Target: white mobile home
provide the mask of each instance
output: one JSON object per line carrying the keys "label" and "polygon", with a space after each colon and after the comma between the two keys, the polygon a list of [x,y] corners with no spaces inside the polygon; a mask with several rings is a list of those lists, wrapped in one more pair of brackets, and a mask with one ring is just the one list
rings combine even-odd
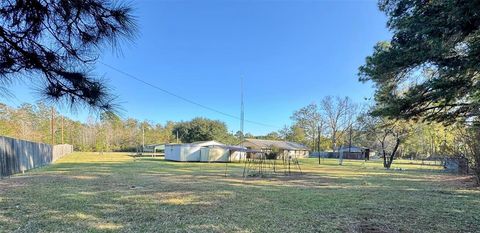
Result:
{"label": "white mobile home", "polygon": [[246,147],[225,145],[215,141],[206,141],[204,142],[200,142],[181,144],[167,144],[165,148],[165,160],[178,161],[203,162],[229,162],[233,160],[238,160],[245,157],[246,152],[257,152],[259,151],[248,150]]}
{"label": "white mobile home", "polygon": [[[165,159],[173,161],[202,161],[202,148],[207,148],[211,146],[220,146],[224,144],[214,141],[202,141],[204,142],[199,142],[179,144],[167,144],[165,147]],[[204,154],[204,160],[208,158]],[[204,149],[204,153],[209,152]]]}

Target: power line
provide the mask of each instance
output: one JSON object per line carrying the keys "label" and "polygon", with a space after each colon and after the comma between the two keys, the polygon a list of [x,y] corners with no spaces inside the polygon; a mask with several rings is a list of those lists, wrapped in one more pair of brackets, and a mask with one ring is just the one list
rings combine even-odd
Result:
{"label": "power line", "polygon": [[[200,107],[219,114],[232,118],[239,120],[243,120],[240,117],[227,113],[221,111],[214,108],[210,107],[189,99],[181,96],[165,89],[153,84],[143,80],[133,75],[123,71],[115,67],[105,63],[101,61],[98,62],[109,68],[115,71],[135,80],[153,88],[160,91],[177,98],[189,103]],[[268,127],[279,129],[279,127],[259,122],[245,119],[244,121],[249,123],[258,125]]]}

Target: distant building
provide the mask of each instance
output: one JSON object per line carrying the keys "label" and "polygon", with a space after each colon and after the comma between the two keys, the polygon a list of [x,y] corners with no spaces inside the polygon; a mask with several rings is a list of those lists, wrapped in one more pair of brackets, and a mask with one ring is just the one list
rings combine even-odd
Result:
{"label": "distant building", "polygon": [[145,145],[142,150],[142,152],[153,153],[164,153],[165,148],[165,144],[152,144],[148,145]]}
{"label": "distant building", "polygon": [[370,150],[369,148],[354,146],[341,146],[338,150],[338,157],[343,156],[343,159],[357,159],[361,160],[366,159],[364,160],[369,160],[370,154]]}
{"label": "distant building", "polygon": [[344,159],[355,159],[362,160],[364,159],[369,160],[370,158],[371,152],[369,148],[354,146],[348,147],[350,146],[340,146],[342,147],[338,148],[336,152],[316,152],[312,154],[312,157],[317,157],[319,156],[325,158],[338,158],[342,157]]}
{"label": "distant building", "polygon": [[293,156],[297,158],[305,158],[309,157],[310,149],[306,146],[298,143],[286,141],[271,140],[257,139],[245,139],[242,145],[248,149],[256,150],[264,152],[278,151],[278,156]]}
{"label": "distant building", "polygon": [[338,150],[338,152],[347,152],[356,153],[360,153],[364,152],[364,151],[366,148],[355,146],[341,146]]}

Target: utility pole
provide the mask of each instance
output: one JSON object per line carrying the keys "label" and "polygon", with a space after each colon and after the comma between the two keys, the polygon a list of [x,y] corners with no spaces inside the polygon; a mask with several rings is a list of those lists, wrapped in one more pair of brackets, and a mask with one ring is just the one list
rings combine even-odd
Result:
{"label": "utility pole", "polygon": [[54,119],[55,121],[54,116],[55,118],[54,113],[55,115],[54,110],[54,109],[55,108],[51,107],[51,144],[53,145],[55,144],[54,133],[55,129],[54,131]]}
{"label": "utility pole", "polygon": [[145,145],[145,135],[144,122],[142,125],[142,154],[144,149]]}
{"label": "utility pole", "polygon": [[[243,90],[244,86],[243,81],[243,76],[241,76],[240,84],[241,84],[240,88],[241,93],[240,94],[241,100],[241,104],[240,121],[240,125],[241,137],[240,137],[242,149],[244,146],[244,94]],[[246,161],[247,155],[245,151],[244,153],[245,157],[245,161]],[[242,155],[240,153],[240,162],[241,160]]]}
{"label": "utility pole", "polygon": [[61,133],[61,141],[63,145],[64,143],[64,118],[62,115]]}
{"label": "utility pole", "polygon": [[318,143],[317,141],[318,147],[318,162],[320,166],[321,163],[321,156],[320,151],[321,137],[321,133],[323,125],[323,122],[321,121],[319,126],[317,127],[318,133]]}
{"label": "utility pole", "polygon": [[243,75],[241,78],[241,108],[240,123],[241,137],[242,145],[243,147],[244,133],[244,102],[243,83]]}
{"label": "utility pole", "polygon": [[352,126],[350,126],[349,133],[349,154],[351,152],[352,142],[352,132],[353,134],[352,130]]}

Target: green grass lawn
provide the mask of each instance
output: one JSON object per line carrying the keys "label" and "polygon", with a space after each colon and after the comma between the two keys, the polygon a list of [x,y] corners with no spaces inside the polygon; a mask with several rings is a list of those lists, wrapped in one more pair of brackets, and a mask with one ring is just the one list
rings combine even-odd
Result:
{"label": "green grass lawn", "polygon": [[304,176],[275,176],[242,178],[243,164],[228,164],[228,176],[224,178],[225,164],[203,163],[179,163],[165,161],[159,158],[144,158],[135,160],[124,154],[75,153],[61,159],[55,164],[6,179],[0,180],[0,232],[252,232],[480,232],[480,189],[470,187],[469,177],[452,175],[442,172],[439,167],[408,161],[395,161],[393,167],[402,169],[384,170],[380,161],[345,161],[343,166],[339,166],[337,160],[325,159],[320,166],[316,159],[306,159],[301,161]]}

